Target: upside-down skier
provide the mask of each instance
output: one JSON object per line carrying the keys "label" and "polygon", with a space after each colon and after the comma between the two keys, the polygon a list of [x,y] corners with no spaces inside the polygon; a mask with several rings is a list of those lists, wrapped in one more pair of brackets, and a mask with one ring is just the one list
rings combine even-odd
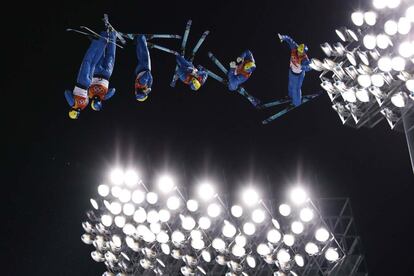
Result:
{"label": "upside-down skier", "polygon": [[69,117],[72,119],[78,119],[81,111],[89,104],[89,100],[91,100],[91,106],[93,110],[98,111],[102,109],[102,102],[112,97],[115,92],[114,88],[109,89],[109,80],[112,74],[115,62],[116,42],[116,32],[110,30],[101,32],[99,39],[93,39],[84,57],[79,70],[75,87],[73,91],[67,90],[65,92],[65,97],[68,103],[72,107],[69,111]]}
{"label": "upside-down skier", "polygon": [[138,64],[135,70],[135,96],[137,101],[144,101],[147,99],[152,87],[153,79],[151,72],[151,62],[147,42],[145,35],[139,35],[135,38],[136,40],[136,53],[138,61]]}
{"label": "upside-down skier", "polygon": [[178,66],[177,75],[180,80],[184,83],[188,85],[192,90],[197,91],[206,81],[208,77],[208,74],[204,67],[203,68],[200,64],[196,67],[189,61],[184,58],[183,56],[176,54],[176,61]]}
{"label": "upside-down skier", "polygon": [[230,62],[230,68],[227,75],[228,79],[228,87],[230,91],[236,91],[239,87],[242,84],[248,80],[253,72],[256,68],[255,60],[251,51],[247,50],[241,54],[235,61]]}
{"label": "upside-down skier", "polygon": [[281,42],[285,42],[289,45],[291,52],[290,64],[289,75],[288,94],[292,101],[292,106],[299,106],[302,102],[302,95],[301,88],[305,77],[305,73],[311,70],[310,61],[307,55],[308,47],[304,44],[298,45],[292,38],[286,35],[277,34]]}

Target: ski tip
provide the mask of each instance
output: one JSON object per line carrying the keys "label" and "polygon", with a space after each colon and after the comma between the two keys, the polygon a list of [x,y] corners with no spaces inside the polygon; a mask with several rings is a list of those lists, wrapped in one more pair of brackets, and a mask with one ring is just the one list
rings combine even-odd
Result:
{"label": "ski tip", "polygon": [[210,58],[213,57],[212,51],[211,53],[209,50],[208,55]]}
{"label": "ski tip", "polygon": [[211,32],[208,30],[206,30],[204,33],[205,37],[206,36]]}

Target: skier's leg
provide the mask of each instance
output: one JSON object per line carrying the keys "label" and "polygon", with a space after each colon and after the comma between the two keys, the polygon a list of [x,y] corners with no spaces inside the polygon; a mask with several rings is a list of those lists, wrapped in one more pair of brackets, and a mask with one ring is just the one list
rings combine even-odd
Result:
{"label": "skier's leg", "polygon": [[227,76],[228,74],[228,89],[231,91],[236,91],[239,86],[238,78],[237,77],[234,73],[235,73],[235,68],[234,70],[233,68],[229,70]]}
{"label": "skier's leg", "polygon": [[100,38],[99,40],[93,40],[84,57],[81,65],[79,71],[77,78],[77,86],[83,89],[88,89],[92,80],[92,79],[96,64],[97,64],[102,56],[106,46],[106,42],[104,38]]}
{"label": "skier's leg", "polygon": [[177,57],[176,55],[176,60],[179,67],[193,67],[193,65],[182,56],[178,55]]}
{"label": "skier's leg", "polygon": [[293,96],[295,89],[295,76],[289,68],[288,86],[288,95],[292,100]]}
{"label": "skier's leg", "polygon": [[[103,78],[107,80],[109,80],[112,74],[114,67],[115,64],[116,46],[114,43],[108,43],[106,46],[104,54],[101,58],[98,64],[95,69],[94,76],[97,77]],[[112,31],[109,35],[110,42],[111,41],[115,41],[116,39],[116,33]]]}
{"label": "skier's leg", "polygon": [[145,70],[151,70],[151,65],[150,56],[146,39],[144,35],[138,35],[136,38],[136,52],[138,63],[138,64],[135,70],[135,75]]}

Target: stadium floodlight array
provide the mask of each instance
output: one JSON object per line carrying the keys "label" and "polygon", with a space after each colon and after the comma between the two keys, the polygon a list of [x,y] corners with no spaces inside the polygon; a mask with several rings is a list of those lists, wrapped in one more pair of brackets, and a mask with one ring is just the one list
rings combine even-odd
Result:
{"label": "stadium floodlight array", "polygon": [[94,261],[104,263],[107,271],[102,275],[181,275],[259,275],[258,272],[266,271],[276,276],[299,275],[310,264],[317,261],[325,276],[345,258],[345,253],[313,203],[305,192],[299,188],[294,188],[284,203],[277,205],[274,200],[264,200],[253,188],[246,189],[237,204],[231,204],[215,191],[214,186],[207,182],[199,183],[198,192],[192,197],[185,196],[171,176],[162,176],[150,187],[144,183],[135,171],[114,169],[105,183],[98,186],[97,197],[90,199],[92,209],[87,212],[87,221],[81,223],[85,232],[81,238],[84,243],[95,247],[90,256]]}
{"label": "stadium floodlight array", "polygon": [[333,44],[325,43],[320,46],[326,56],[323,60],[313,59],[311,63],[312,68],[322,72],[320,78],[322,87],[328,94],[332,102],[332,106],[344,124],[356,127],[373,127],[385,118],[392,129],[403,129],[402,119],[405,114],[413,111],[414,103],[414,7],[413,1],[403,0],[374,0],[372,10],[365,12],[361,11],[353,12],[351,18],[354,26],[350,28],[344,27],[335,30],[340,42]]}

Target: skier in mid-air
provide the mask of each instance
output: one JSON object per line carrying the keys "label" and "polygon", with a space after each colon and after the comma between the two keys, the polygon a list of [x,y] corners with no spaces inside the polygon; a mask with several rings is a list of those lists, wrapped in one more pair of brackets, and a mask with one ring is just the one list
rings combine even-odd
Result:
{"label": "skier in mid-air", "polygon": [[240,85],[247,81],[250,77],[253,72],[256,68],[255,60],[251,51],[247,50],[241,54],[235,61],[230,62],[230,68],[227,75],[228,77],[228,87],[230,91],[234,91],[238,89]]}
{"label": "skier in mid-air", "polygon": [[188,85],[192,90],[197,91],[206,81],[208,77],[208,74],[204,67],[200,65],[197,66],[197,69],[190,61],[186,60],[183,56],[177,54],[176,57],[176,61],[178,66],[177,75],[180,80],[184,83]]}
{"label": "skier in mid-air", "polygon": [[138,64],[135,70],[136,79],[135,80],[135,96],[137,101],[145,101],[148,97],[148,95],[151,91],[152,84],[153,82],[153,78],[151,72],[151,62],[147,42],[145,35],[139,35],[135,38],[136,40],[136,51],[138,62]]}
{"label": "skier in mid-air", "polygon": [[112,97],[115,92],[114,88],[109,89],[109,80],[112,74],[115,62],[116,42],[116,32],[111,30],[101,32],[99,39],[93,39],[84,57],[78,73],[76,85],[73,91],[67,90],[65,92],[65,97],[68,103],[72,107],[69,111],[69,117],[72,119],[78,119],[80,113],[88,104],[91,98],[91,106],[93,110],[98,111],[102,109],[102,102]]}
{"label": "skier in mid-air", "polygon": [[280,41],[288,43],[291,50],[290,66],[289,73],[289,77],[288,94],[292,101],[291,104],[296,107],[302,104],[302,94],[301,89],[305,76],[306,72],[311,71],[310,61],[306,53],[308,50],[307,45],[303,44],[298,45],[290,36],[278,34]]}

